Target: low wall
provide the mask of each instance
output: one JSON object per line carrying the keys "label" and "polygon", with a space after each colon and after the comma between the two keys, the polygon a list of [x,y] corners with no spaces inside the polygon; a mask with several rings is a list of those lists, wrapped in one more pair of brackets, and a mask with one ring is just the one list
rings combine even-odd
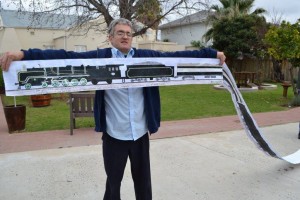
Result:
{"label": "low wall", "polygon": [[172,51],[180,51],[185,50],[185,45],[178,45],[177,43],[169,42],[154,42],[148,41],[150,42],[139,42],[138,44],[138,48],[141,49],[149,49],[161,51],[165,52]]}

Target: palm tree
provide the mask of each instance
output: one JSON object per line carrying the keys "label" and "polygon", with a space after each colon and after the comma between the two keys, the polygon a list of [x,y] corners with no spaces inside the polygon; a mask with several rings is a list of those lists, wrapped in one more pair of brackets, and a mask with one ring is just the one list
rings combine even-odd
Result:
{"label": "palm tree", "polygon": [[255,9],[251,14],[250,11],[253,6],[253,4],[255,0],[219,0],[222,5],[222,7],[220,7],[217,5],[213,5],[211,8],[211,9],[216,11],[217,18],[218,17],[228,17],[230,18],[239,16],[244,15],[259,15],[265,12],[265,9],[261,8],[259,8]]}
{"label": "palm tree", "polygon": [[[212,5],[210,9],[214,11],[214,14],[209,16],[208,19],[208,23],[214,24],[213,23],[217,21],[218,21],[223,18],[234,18],[247,15],[252,15],[259,16],[264,13],[266,12],[266,10],[262,8],[258,8],[254,10],[254,11],[250,13],[252,7],[255,0],[219,0],[222,5],[221,7],[217,5]],[[213,28],[212,28],[207,31],[203,37],[205,38],[206,42],[212,39]]]}

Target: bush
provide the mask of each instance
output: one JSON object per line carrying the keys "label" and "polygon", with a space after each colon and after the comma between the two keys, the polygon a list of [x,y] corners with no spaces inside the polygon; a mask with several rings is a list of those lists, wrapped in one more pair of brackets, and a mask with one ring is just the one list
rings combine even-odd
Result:
{"label": "bush", "polygon": [[294,97],[290,103],[290,106],[297,107],[295,106],[300,106],[300,95],[298,95]]}
{"label": "bush", "polygon": [[0,87],[4,87],[4,81],[3,77],[2,68],[0,68]]}
{"label": "bush", "polygon": [[191,40],[191,44],[192,46],[200,49],[205,47],[205,46],[201,41],[197,41],[193,40],[192,42]]}

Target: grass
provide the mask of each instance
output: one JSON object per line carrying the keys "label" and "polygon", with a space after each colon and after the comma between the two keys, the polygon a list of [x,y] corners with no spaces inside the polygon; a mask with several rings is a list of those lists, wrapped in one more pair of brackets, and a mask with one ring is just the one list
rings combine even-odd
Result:
{"label": "grass", "polygon": [[[162,107],[162,120],[172,120],[191,119],[209,117],[232,115],[235,115],[236,113],[230,94],[227,90],[216,90],[210,85],[192,85],[188,86],[161,87]],[[288,99],[282,97],[282,89],[279,84],[277,90],[261,90],[254,92],[243,92],[242,94],[249,108],[252,113],[278,111],[286,110],[289,102],[293,97],[291,89],[289,90]]]}
{"label": "grass", "polygon": [[[210,117],[232,115],[236,114],[229,92],[225,90],[215,90],[212,85],[186,85],[184,86],[174,86],[162,87],[160,88],[162,108],[162,120],[175,120],[192,119]],[[16,97],[17,104],[26,104],[26,132],[53,130],[69,129],[69,105],[67,104],[68,98],[68,94],[54,94],[52,96],[51,105],[47,107],[41,107],[37,108],[31,106],[30,98],[28,96]],[[279,84],[276,90],[261,90],[254,92],[242,92],[243,96],[249,108],[252,113],[276,111],[280,111],[288,109],[288,105],[293,97],[292,90],[288,89],[288,98],[282,98],[282,88]],[[94,127],[94,122],[93,118],[80,118],[76,120],[76,125],[78,128],[89,127]],[[2,96],[3,105],[12,105],[14,101],[13,97]]]}

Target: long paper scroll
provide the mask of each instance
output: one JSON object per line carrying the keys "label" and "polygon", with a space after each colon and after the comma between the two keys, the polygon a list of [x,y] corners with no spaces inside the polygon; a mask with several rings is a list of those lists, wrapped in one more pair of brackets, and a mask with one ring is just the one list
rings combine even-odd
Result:
{"label": "long paper scroll", "polygon": [[132,58],[130,59],[80,59],[58,60],[18,61],[13,62],[10,68],[9,72],[4,72],[6,95],[11,96],[16,96],[37,94],[69,92],[113,89],[135,87],[163,86],[174,85],[197,84],[223,84],[226,89],[231,93],[232,100],[241,122],[248,136],[260,150],[273,157],[281,159],[293,164],[300,164],[300,150],[282,158],[268,143],[259,129],[240,92],[230,71],[226,65],[218,66],[219,60],[215,59],[177,58]]}
{"label": "long paper scroll", "polygon": [[51,93],[58,93],[82,91],[88,91],[102,89],[111,89],[135,87],[173,85],[192,84],[220,84],[223,80],[222,67],[218,65],[218,60],[214,59],[164,58],[150,58],[110,59],[78,59],[56,60],[15,61],[11,64],[9,72],[4,72],[5,87],[7,96],[14,96],[29,95]]}

